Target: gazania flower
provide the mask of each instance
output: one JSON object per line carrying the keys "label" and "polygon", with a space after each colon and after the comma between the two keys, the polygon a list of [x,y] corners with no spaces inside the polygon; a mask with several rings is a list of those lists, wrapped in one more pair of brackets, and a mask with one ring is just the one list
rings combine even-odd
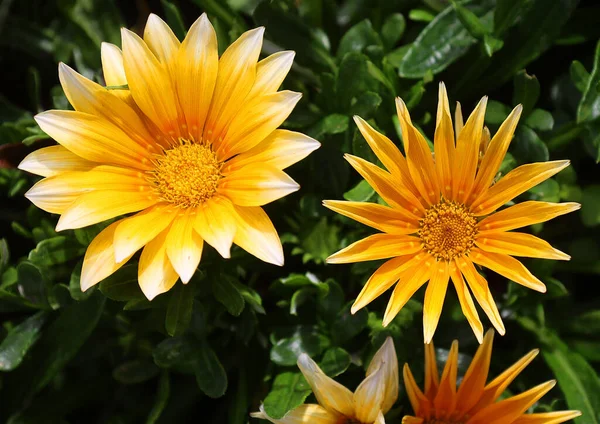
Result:
{"label": "gazania flower", "polygon": [[398,363],[393,341],[389,336],[374,356],[367,370],[365,379],[358,387],[354,393],[349,390],[326,375],[311,358],[304,354],[299,357],[297,364],[310,386],[319,404],[306,404],[298,407],[289,412],[281,419],[273,419],[268,416],[261,405],[260,412],[251,414],[255,418],[265,419],[277,424],[350,424],[354,423],[367,424],[385,424],[383,415],[389,411],[397,399],[399,387]]}
{"label": "gazania flower", "polygon": [[458,388],[456,386],[458,362],[458,342],[454,341],[441,377],[439,377],[434,347],[432,343],[425,345],[425,387],[424,392],[418,387],[407,364],[405,364],[403,372],[405,387],[415,415],[403,417],[402,424],[559,424],[581,415],[580,411],[563,411],[544,413],[525,414],[526,411],[555,385],[555,381],[549,381],[520,394],[497,402],[497,400],[508,386],[517,376],[535,357],[540,351],[533,350],[493,380],[486,384],[490,363],[493,339],[493,330],[489,330],[483,343],[479,348]]}
{"label": "gazania flower", "polygon": [[123,52],[111,44],[102,44],[102,62],[107,88],[90,81],[63,64],[59,66],[61,84],[75,111],[48,111],[35,116],[40,127],[61,145],[35,151],[20,164],[21,169],[46,177],[27,192],[27,197],[41,209],[61,215],[56,230],[80,228],[125,214],[139,212],[111,224],[91,242],[84,260],[80,286],[85,290],[116,271],[144,246],[139,263],[139,283],[148,300],[170,289],[179,277],[186,284],[197,269],[205,240],[227,259],[233,242],[265,262],[283,265],[283,252],[277,233],[261,206],[297,190],[299,186],[281,170],[305,157],[320,145],[317,141],[298,133],[276,129],[288,116],[302,95],[289,91],[277,91],[292,64],[294,53],[289,51],[276,53],[259,62],[264,27],[246,32],[218,58],[216,33],[206,15],[202,15],[191,27],[184,41],[180,43],[165,22],[155,15],[150,15],[142,39],[127,29],[122,30]]}
{"label": "gazania flower", "polygon": [[475,265],[488,268],[522,285],[541,292],[545,291],[545,285],[529,272],[514,256],[567,260],[569,256],[553,248],[545,241],[530,234],[508,231],[544,221],[580,208],[578,203],[559,204],[535,201],[527,201],[496,212],[504,204],[565,168],[570,162],[565,160],[521,165],[496,182],[495,178],[506,153],[522,110],[520,105],[515,108],[490,141],[489,133],[483,125],[487,98],[483,98],[464,125],[457,107],[456,136],[452,125],[445,86],[440,84],[437,118],[433,156],[423,135],[413,126],[404,102],[398,97],[396,103],[406,154],[406,159],[391,140],[379,133],[360,117],[354,117],[359,129],[387,171],[358,157],[345,155],[349,162],[386,202],[387,206],[370,203],[325,200],[323,205],[337,212],[381,231],[351,245],[329,257],[328,263],[345,263],[390,258],[368,280],[352,307],[353,312],[365,306],[399,281],[394,290],[384,316],[384,325],[388,324],[417,290],[429,280],[424,301],[424,337],[426,342],[431,341],[439,319],[449,280],[454,283],[462,309],[480,342],[483,336],[483,329],[471,296],[470,290],[500,334],[505,334],[504,326],[485,279],[478,272]]}

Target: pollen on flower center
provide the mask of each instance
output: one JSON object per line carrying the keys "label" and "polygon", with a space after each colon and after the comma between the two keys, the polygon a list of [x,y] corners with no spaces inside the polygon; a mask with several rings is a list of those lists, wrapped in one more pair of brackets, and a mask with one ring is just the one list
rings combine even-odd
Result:
{"label": "pollen on flower center", "polygon": [[160,197],[164,200],[182,208],[196,207],[212,197],[216,191],[218,182],[221,177],[220,171],[222,166],[210,145],[198,144],[182,139],[180,145],[165,151],[163,155],[156,159],[156,167],[151,173],[151,179]]}
{"label": "pollen on flower center", "polygon": [[420,228],[418,233],[424,245],[425,250],[427,251],[438,260],[443,260],[450,261],[456,257],[467,254],[474,245],[476,235],[478,231],[477,224],[477,220],[468,210],[464,205],[459,203],[443,199],[438,203],[430,207],[426,212],[424,217],[420,221]]}

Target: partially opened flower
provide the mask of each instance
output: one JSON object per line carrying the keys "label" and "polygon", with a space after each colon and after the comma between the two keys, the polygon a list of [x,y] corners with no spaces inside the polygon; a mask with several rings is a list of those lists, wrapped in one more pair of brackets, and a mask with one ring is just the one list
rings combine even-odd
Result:
{"label": "partially opened flower", "polygon": [[359,129],[387,171],[358,157],[345,155],[349,162],[386,202],[387,206],[371,203],[326,200],[323,205],[337,212],[381,231],[351,245],[329,257],[328,263],[347,263],[390,258],[368,280],[352,307],[353,313],[365,306],[399,281],[393,292],[384,317],[384,325],[388,324],[418,289],[429,280],[424,301],[424,336],[426,343],[431,340],[439,320],[449,280],[454,283],[462,309],[480,342],[483,336],[483,328],[471,296],[470,290],[493,324],[502,335],[505,331],[501,318],[485,279],[478,272],[475,265],[488,268],[522,285],[541,292],[545,291],[545,285],[527,270],[514,256],[567,260],[569,256],[551,246],[545,241],[530,234],[510,230],[546,221],[579,208],[577,203],[555,203],[527,201],[496,212],[504,204],[565,168],[570,163],[566,160],[522,165],[508,173],[497,182],[496,177],[510,143],[522,110],[520,105],[513,110],[492,139],[483,124],[487,99],[483,98],[464,125],[458,107],[455,131],[453,129],[445,86],[440,85],[433,155],[424,137],[413,125],[404,102],[398,97],[396,103],[406,154],[406,159],[390,139],[376,131],[363,119],[354,117]]}
{"label": "partially opened flower", "polygon": [[142,39],[127,29],[122,30],[123,52],[111,44],[102,44],[102,62],[107,88],[90,81],[62,63],[59,67],[60,80],[67,97],[75,111],[48,111],[35,116],[40,127],[61,145],[35,151],[20,164],[20,168],[45,177],[26,194],[39,208],[61,215],[56,230],[80,228],[129,213],[139,213],[112,223],[92,241],[85,256],[80,285],[84,291],[116,271],[143,247],[139,265],[139,284],[149,300],[170,289],[179,278],[187,284],[198,266],[205,241],[227,259],[233,242],[265,262],[282,265],[284,260],[280,240],[270,220],[261,207],[298,189],[298,185],[281,170],[305,157],[319,146],[318,142],[299,133],[276,129],[291,112],[302,95],[289,91],[277,91],[292,64],[294,53],[289,51],[276,53],[258,62],[264,28],[247,31],[219,57],[215,31],[205,14],[193,24],[183,42],[179,41],[165,22],[155,15],[150,15]]}
{"label": "partially opened flower", "polygon": [[385,424],[383,415],[389,411],[397,399],[399,387],[399,377],[397,357],[392,339],[388,337],[385,342],[373,357],[366,373],[366,377],[354,393],[326,375],[308,355],[302,354],[298,360],[298,366],[308,382],[319,404],[306,404],[298,407],[289,412],[281,419],[273,419],[268,416],[261,405],[261,412],[250,414],[256,418],[265,419],[277,424],[298,424],[302,423],[319,424],[352,424],[356,423],[365,424]]}
{"label": "partially opened flower", "polygon": [[458,342],[454,341],[441,377],[439,377],[434,347],[432,343],[425,345],[425,386],[422,392],[417,385],[408,365],[404,366],[403,374],[406,390],[414,412],[414,416],[404,416],[402,424],[556,424],[565,422],[582,414],[578,411],[562,411],[543,413],[525,414],[526,411],[555,385],[555,381],[548,381],[516,396],[497,401],[508,386],[535,357],[540,351],[533,350],[493,380],[486,384],[488,376],[493,340],[493,330],[489,330],[479,348],[458,388],[456,387],[458,362]]}

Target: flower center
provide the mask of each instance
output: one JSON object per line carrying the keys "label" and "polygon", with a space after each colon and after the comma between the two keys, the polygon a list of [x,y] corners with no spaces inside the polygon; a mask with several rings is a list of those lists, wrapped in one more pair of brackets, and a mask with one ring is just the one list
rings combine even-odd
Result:
{"label": "flower center", "polygon": [[182,208],[196,207],[212,197],[217,189],[218,182],[221,177],[220,171],[222,166],[210,145],[198,144],[182,139],[180,145],[164,152],[164,155],[156,160],[156,167],[151,173],[151,179],[160,197],[164,200]]}
{"label": "flower center", "polygon": [[432,206],[426,211],[425,215],[420,221],[420,228],[418,232],[421,239],[424,244],[425,250],[438,260],[443,260],[450,261],[459,256],[468,254],[474,245],[476,235],[478,231],[477,224],[477,220],[468,210],[464,205],[459,203],[443,199],[437,204]]}

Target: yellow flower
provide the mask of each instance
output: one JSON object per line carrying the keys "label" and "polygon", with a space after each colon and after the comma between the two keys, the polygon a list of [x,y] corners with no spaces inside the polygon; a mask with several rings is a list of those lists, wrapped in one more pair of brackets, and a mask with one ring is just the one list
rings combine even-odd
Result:
{"label": "yellow flower", "polygon": [[21,169],[46,177],[26,194],[37,207],[60,215],[56,230],[80,228],[128,213],[139,213],[111,224],[92,241],[85,256],[81,279],[82,291],[87,289],[116,271],[144,246],[139,262],[139,283],[148,300],[169,290],[179,278],[186,284],[197,269],[205,240],[227,259],[233,242],[265,262],[283,265],[283,252],[278,235],[261,206],[297,190],[299,186],[282,170],[305,157],[319,146],[318,142],[299,133],[276,129],[291,112],[302,95],[289,91],[277,91],[292,64],[294,53],[290,51],[276,53],[259,62],[264,27],[247,31],[219,57],[215,31],[205,13],[193,24],[183,42],[179,41],[165,22],[155,15],[149,16],[143,39],[127,29],[122,30],[122,51],[114,45],[102,43],[102,62],[107,88],[92,82],[61,63],[59,69],[61,84],[75,111],[48,111],[35,116],[40,127],[61,145],[35,151],[20,164]]}
{"label": "yellow flower", "polygon": [[349,162],[386,202],[388,206],[370,203],[326,200],[323,205],[337,212],[383,232],[363,239],[330,256],[328,263],[345,263],[390,258],[368,280],[352,307],[353,313],[375,299],[398,281],[384,315],[384,325],[388,324],[417,290],[429,280],[424,301],[424,337],[426,343],[431,341],[439,319],[449,280],[454,283],[462,309],[480,342],[483,337],[483,329],[471,296],[470,290],[501,335],[505,329],[485,279],[477,271],[475,264],[488,268],[528,288],[543,292],[546,286],[510,255],[565,260],[571,258],[533,235],[509,230],[545,221],[580,208],[578,203],[553,203],[529,201],[495,212],[501,206],[568,166],[569,160],[521,165],[495,183],[496,176],[506,153],[522,110],[520,105],[513,110],[492,139],[483,124],[487,99],[483,98],[464,125],[459,105],[456,116],[456,143],[445,86],[440,84],[433,156],[423,135],[413,126],[404,102],[398,97],[396,103],[406,154],[406,159],[391,140],[379,133],[359,117],[354,117],[358,128],[387,171],[358,157],[345,155]]}
{"label": "yellow flower", "polygon": [[582,414],[578,411],[560,411],[547,413],[525,414],[526,411],[555,385],[556,381],[548,381],[518,395],[496,402],[507,387],[517,376],[535,357],[540,351],[533,350],[493,380],[486,385],[491,357],[493,338],[493,330],[489,330],[486,335],[484,342],[479,348],[458,388],[456,387],[458,360],[458,341],[454,341],[441,377],[439,378],[434,347],[432,343],[425,345],[425,392],[419,389],[407,364],[403,367],[403,375],[407,393],[416,416],[404,416],[402,424],[556,424],[565,422]]}
{"label": "yellow flower", "polygon": [[302,354],[299,358],[297,364],[310,386],[319,404],[306,404],[298,407],[289,412],[281,419],[273,419],[269,417],[261,405],[260,412],[251,414],[255,418],[265,419],[277,424],[298,424],[302,423],[317,424],[385,424],[383,415],[389,411],[397,399],[399,387],[399,377],[397,356],[392,339],[389,336],[374,356],[366,372],[366,377],[354,393],[326,375],[308,355]]}

